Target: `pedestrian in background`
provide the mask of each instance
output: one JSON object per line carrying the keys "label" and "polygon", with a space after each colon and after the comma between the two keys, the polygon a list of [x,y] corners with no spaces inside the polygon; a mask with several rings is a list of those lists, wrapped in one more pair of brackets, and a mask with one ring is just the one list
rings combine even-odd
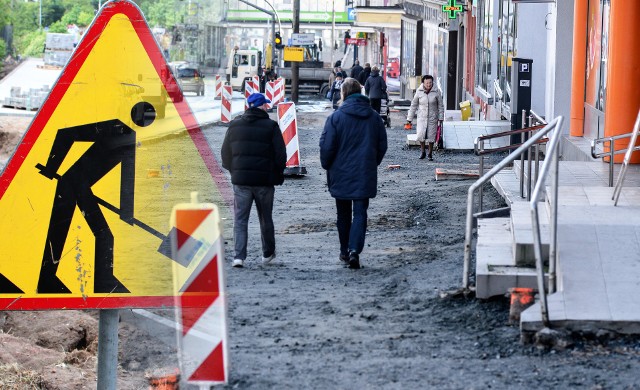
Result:
{"label": "pedestrian in background", "polygon": [[243,267],[247,256],[248,222],[253,202],[255,201],[261,232],[263,263],[268,263],[276,257],[275,233],[272,215],[274,200],[275,185],[281,185],[284,181],[283,173],[286,163],[286,147],[278,123],[270,119],[266,111],[269,100],[259,93],[253,93],[247,100],[249,108],[243,115],[232,121],[225,135],[221,150],[222,166],[230,172],[234,195],[234,243],[235,255],[232,267]]}
{"label": "pedestrian in background", "polygon": [[377,195],[377,168],[387,151],[387,137],[385,128],[381,118],[371,107],[368,98],[361,94],[361,86],[354,78],[347,78],[342,84],[341,91],[342,103],[337,111],[327,118],[320,140],[320,158],[322,167],[327,171],[327,180],[330,194],[336,200],[337,216],[337,224],[340,246],[340,259],[348,264],[349,268],[356,269],[360,268],[359,256],[364,247],[367,222],[367,212],[370,199]]}
{"label": "pedestrian in background", "polygon": [[339,104],[341,97],[341,86],[344,80],[341,74],[337,74],[334,82],[332,86],[331,87],[331,96],[332,106],[334,110],[338,110]]}
{"label": "pedestrian in background", "polygon": [[367,82],[366,81],[370,75],[371,71],[371,67],[369,63],[365,63],[365,65],[362,71],[358,76],[357,81],[362,85],[363,85]]}
{"label": "pedestrian in background", "polygon": [[387,88],[386,84],[382,76],[380,76],[380,71],[379,67],[374,65],[371,70],[371,74],[364,84],[365,90],[365,94],[369,97],[371,104],[372,108],[378,113],[380,113],[381,107],[381,102],[382,98],[386,96],[386,92]]}
{"label": "pedestrian in background", "polygon": [[428,143],[428,157],[429,161],[433,161],[433,144],[436,137],[438,126],[441,126],[444,118],[444,107],[441,93],[433,84],[433,77],[429,75],[422,76],[422,83],[416,91],[411,103],[407,118],[407,124],[410,125],[417,112],[417,122],[416,126],[417,140],[420,144],[421,150],[420,159],[424,159],[426,155],[425,150],[425,142]]}
{"label": "pedestrian in background", "polygon": [[351,78],[357,79],[359,75],[363,70],[363,67],[359,65],[359,60],[356,59],[354,62],[354,66],[351,68],[350,75]]}

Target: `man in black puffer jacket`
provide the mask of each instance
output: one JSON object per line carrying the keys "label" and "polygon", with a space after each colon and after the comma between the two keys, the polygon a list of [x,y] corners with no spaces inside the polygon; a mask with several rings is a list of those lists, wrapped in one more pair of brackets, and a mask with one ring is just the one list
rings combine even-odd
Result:
{"label": "man in black puffer jacket", "polygon": [[255,199],[259,219],[262,239],[263,263],[267,263],[275,258],[275,234],[272,216],[274,199],[275,185],[281,185],[284,181],[283,173],[286,163],[286,149],[280,129],[276,121],[271,120],[266,112],[266,104],[271,102],[261,94],[256,93],[249,96],[247,102],[250,108],[241,116],[232,121],[226,133],[221,150],[222,166],[230,171],[234,194],[234,228],[235,256],[232,267],[243,267],[247,255],[248,221],[252,205]]}

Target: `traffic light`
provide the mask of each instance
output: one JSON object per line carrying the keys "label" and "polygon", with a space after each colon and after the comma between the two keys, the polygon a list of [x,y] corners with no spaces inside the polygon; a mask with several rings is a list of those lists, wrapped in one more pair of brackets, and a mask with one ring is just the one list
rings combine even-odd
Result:
{"label": "traffic light", "polygon": [[277,49],[282,49],[284,46],[282,42],[282,38],[281,37],[280,32],[276,32],[275,35],[274,40],[274,44]]}

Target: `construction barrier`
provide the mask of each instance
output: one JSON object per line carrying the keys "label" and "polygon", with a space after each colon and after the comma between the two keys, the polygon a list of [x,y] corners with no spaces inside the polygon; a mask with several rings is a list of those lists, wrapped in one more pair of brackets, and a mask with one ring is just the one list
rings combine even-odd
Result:
{"label": "construction barrier", "polygon": [[253,84],[253,80],[248,78],[245,82],[245,92],[244,90],[245,97],[245,101],[244,106],[245,112],[249,107],[247,101],[248,97],[254,92]]}
{"label": "construction barrier", "polygon": [[296,108],[293,102],[278,103],[277,109],[279,125],[285,142],[287,153],[287,161],[284,173],[286,175],[303,175],[307,173],[306,168],[300,165],[299,144],[297,129],[297,125]]}
{"label": "construction barrier", "polygon": [[224,85],[222,89],[221,113],[221,119],[222,123],[229,123],[231,120],[232,95],[232,87],[228,85]]}
{"label": "construction barrier", "polygon": [[285,96],[285,81],[283,78],[279,78],[275,81],[277,81],[279,85],[278,91],[278,95],[277,100],[276,98],[277,103],[284,102]]}
{"label": "construction barrier", "polygon": [[252,76],[254,92],[261,92],[260,84],[260,80],[259,76],[255,75],[253,76]]}
{"label": "construction barrier", "polygon": [[174,264],[174,278],[176,317],[180,325],[177,330],[179,364],[181,377],[188,384],[198,385],[202,388],[218,384],[226,384],[228,379],[228,346],[226,288],[224,269],[224,243],[220,214],[216,205],[209,203],[198,203],[197,193],[191,193],[191,203],[176,205],[173,209],[171,219],[171,247]]}
{"label": "construction barrier", "polygon": [[222,94],[223,81],[220,75],[215,75],[214,90],[214,99],[216,99],[221,98]]}
{"label": "construction barrier", "polygon": [[279,91],[278,90],[278,83],[276,82],[270,81],[266,83],[265,88],[265,97],[272,102],[267,104],[268,108],[271,109],[276,105],[277,105],[277,99]]}

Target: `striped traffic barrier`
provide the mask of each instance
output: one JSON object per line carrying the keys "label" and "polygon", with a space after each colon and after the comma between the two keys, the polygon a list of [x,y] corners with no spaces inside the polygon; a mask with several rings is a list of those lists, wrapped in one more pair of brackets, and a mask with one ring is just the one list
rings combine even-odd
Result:
{"label": "striped traffic barrier", "polygon": [[279,77],[276,81],[277,81],[279,85],[277,89],[278,89],[278,96],[277,101],[278,103],[283,102],[284,102],[285,96],[285,81],[283,78]]}
{"label": "striped traffic barrier", "polygon": [[278,118],[278,122],[285,142],[287,154],[287,161],[284,173],[286,175],[303,175],[307,173],[306,168],[300,165],[300,161],[299,144],[297,128],[296,108],[294,102],[286,102],[278,104],[277,108]]}
{"label": "striped traffic barrier", "polygon": [[278,86],[277,82],[274,82],[270,81],[266,83],[265,88],[265,97],[272,102],[267,104],[268,108],[268,109],[272,109],[278,102],[276,100],[278,93],[276,89]]}
{"label": "striped traffic barrier", "polygon": [[222,92],[223,82],[220,75],[215,75],[214,90],[214,99],[216,99],[221,98]]}
{"label": "striped traffic barrier", "polygon": [[261,92],[260,81],[260,77],[257,75],[253,75],[255,76],[252,76],[254,91],[255,92]]}
{"label": "striped traffic barrier", "polygon": [[176,317],[181,325],[177,327],[178,353],[181,376],[186,383],[206,388],[216,384],[226,384],[228,380],[229,363],[227,317],[226,287],[224,271],[224,242],[220,214],[216,205],[209,203],[197,203],[197,193],[192,193],[191,203],[176,205],[173,209],[171,219],[171,246],[174,263],[174,285]]}
{"label": "striped traffic barrier", "polygon": [[245,100],[244,107],[245,111],[249,109],[249,106],[247,102],[248,97],[254,92],[253,84],[253,80],[251,78],[246,80],[245,81],[245,92],[244,90]]}
{"label": "striped traffic barrier", "polygon": [[221,119],[222,123],[229,123],[231,120],[231,116],[232,94],[232,87],[228,85],[224,85],[222,89],[221,113]]}

